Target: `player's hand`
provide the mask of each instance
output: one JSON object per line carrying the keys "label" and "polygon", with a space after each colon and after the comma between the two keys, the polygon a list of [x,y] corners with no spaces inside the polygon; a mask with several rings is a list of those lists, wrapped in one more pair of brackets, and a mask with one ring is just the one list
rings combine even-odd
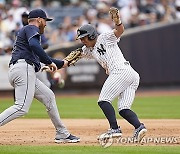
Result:
{"label": "player's hand", "polygon": [[52,72],[54,72],[58,69],[57,68],[56,64],[52,63],[51,64],[47,66],[43,66],[41,69],[41,71]]}
{"label": "player's hand", "polygon": [[49,67],[51,72],[53,72],[57,71],[57,67],[56,64],[52,62],[52,63],[47,66]]}

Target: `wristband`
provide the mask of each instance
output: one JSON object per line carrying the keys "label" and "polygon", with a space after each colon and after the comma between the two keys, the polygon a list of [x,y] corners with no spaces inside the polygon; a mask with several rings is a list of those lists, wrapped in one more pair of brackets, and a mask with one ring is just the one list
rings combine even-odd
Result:
{"label": "wristband", "polygon": [[123,25],[122,24],[122,22],[118,24],[114,24],[117,26]]}

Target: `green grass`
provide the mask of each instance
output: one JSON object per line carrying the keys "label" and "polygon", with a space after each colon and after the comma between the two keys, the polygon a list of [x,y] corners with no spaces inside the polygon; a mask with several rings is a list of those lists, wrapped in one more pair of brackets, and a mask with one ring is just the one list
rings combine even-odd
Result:
{"label": "green grass", "polygon": [[[67,154],[85,154],[114,154],[118,153],[127,154],[180,154],[180,146],[140,146],[142,145],[136,146],[112,146],[108,148],[103,148],[99,146],[63,146],[59,145],[51,146],[30,146],[0,145],[0,154],[42,154],[60,154],[58,153]],[[180,96],[160,96],[158,97],[136,97],[132,109],[138,114],[140,118],[159,119],[180,119],[180,114],[179,110],[180,106]],[[76,98],[78,97],[66,97],[68,98],[62,97],[64,98],[57,98],[57,102],[60,113],[62,118],[104,118],[103,114],[97,104],[97,97],[88,97],[86,98],[82,97]],[[31,107],[29,113],[23,118],[48,118],[45,108],[40,102],[34,100]],[[13,104],[13,99],[9,98],[5,99],[0,98],[0,112],[1,112]],[[113,103],[113,104],[117,112],[117,99]],[[117,117],[121,117],[118,114]]]}
{"label": "green grass", "polygon": [[[138,114],[139,118],[144,119],[179,119],[180,117],[180,111],[179,113],[180,105],[180,96],[160,96],[156,97],[136,97],[136,98],[133,104],[132,109]],[[78,97],[80,98],[74,97],[64,97],[62,98],[57,98],[57,103],[60,114],[62,118],[94,118],[92,119],[99,118],[104,118],[104,116],[101,110],[97,104],[97,98],[99,97]],[[34,100],[31,107],[29,113],[24,117],[27,118],[48,118],[45,108],[41,103],[35,100]],[[1,112],[8,107],[12,105],[13,105],[13,99],[0,99],[0,112]],[[117,115],[118,119],[120,116],[118,115],[117,108],[117,100],[116,100],[112,103],[115,108]]]}
{"label": "green grass", "polygon": [[34,154],[32,153],[39,154],[73,154],[80,154],[78,153],[85,154],[120,154],[118,153],[127,154],[179,154],[180,152],[180,146],[176,147],[172,146],[174,147],[168,146],[170,147],[148,146],[124,146],[120,146],[105,148],[100,147],[96,146],[52,146],[0,146],[0,154],[23,154],[21,153],[28,154]]}

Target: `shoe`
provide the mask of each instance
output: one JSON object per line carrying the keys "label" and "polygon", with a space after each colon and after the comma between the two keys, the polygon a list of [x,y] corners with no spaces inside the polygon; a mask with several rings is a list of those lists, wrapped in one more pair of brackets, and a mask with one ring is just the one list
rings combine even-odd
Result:
{"label": "shoe", "polygon": [[116,129],[111,129],[113,128],[109,129],[108,130],[107,132],[102,134],[100,136],[99,135],[97,139],[100,140],[107,138],[117,138],[122,136],[122,132],[120,128],[120,127]]}
{"label": "shoe", "polygon": [[133,136],[134,141],[137,142],[141,142],[142,139],[145,135],[147,131],[147,130],[144,125],[143,123],[142,123],[139,128],[135,129]]}
{"label": "shoe", "polygon": [[80,138],[75,136],[71,134],[70,133],[69,137],[65,138],[55,138],[54,142],[55,140],[55,143],[75,143],[80,142]]}

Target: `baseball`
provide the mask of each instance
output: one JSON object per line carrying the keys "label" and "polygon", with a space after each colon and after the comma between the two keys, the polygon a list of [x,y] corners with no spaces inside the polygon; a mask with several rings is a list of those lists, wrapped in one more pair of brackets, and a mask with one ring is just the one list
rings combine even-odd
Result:
{"label": "baseball", "polygon": [[60,73],[59,72],[55,72],[53,76],[54,79],[58,81],[58,86],[59,88],[63,88],[65,86],[65,82],[63,78],[62,80],[62,77]]}

